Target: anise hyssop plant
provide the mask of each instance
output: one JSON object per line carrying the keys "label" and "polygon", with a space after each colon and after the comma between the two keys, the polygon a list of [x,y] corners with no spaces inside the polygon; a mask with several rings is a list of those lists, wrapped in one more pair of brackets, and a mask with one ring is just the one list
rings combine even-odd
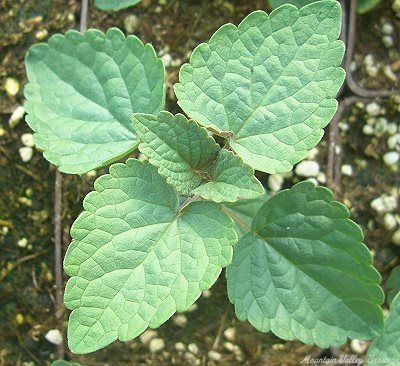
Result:
{"label": "anise hyssop plant", "polygon": [[[335,97],[345,77],[341,66],[345,46],[338,40],[341,28],[341,7],[336,0],[315,1],[301,8],[286,4],[268,14],[260,10],[250,14],[237,26],[226,23],[206,43],[200,44],[193,52],[188,63],[181,67],[179,81],[174,88],[179,105],[185,113],[175,115],[163,110],[165,97],[164,68],[152,46],[113,28],[104,33],[92,29],[83,34],[73,31],[52,36],[47,43],[32,46],[25,57],[29,81],[25,90],[28,123],[34,131],[36,145],[61,172],[79,174],[107,165],[128,155],[137,149],[148,158],[143,162],[133,158],[110,166],[108,174],[99,177],[83,203],[84,209],[71,228],[72,241],[65,256],[64,267],[70,278],[65,289],[65,305],[71,312],[68,328],[69,348],[76,353],[94,352],[116,340],[127,341],[137,337],[148,327],[157,328],[178,311],[184,311],[198,299],[202,291],[211,288],[225,266],[229,298],[239,319],[246,320],[263,333],[269,331],[286,340],[295,339],[322,347],[342,345],[348,338],[373,339],[383,332],[383,317],[380,305],[383,301],[379,273],[373,268],[371,255],[364,244],[361,230],[350,218],[346,207],[333,199],[331,191],[308,182],[302,182],[269,198],[254,174],[254,170],[270,173],[288,172],[318,143],[337,108]],[[226,141],[218,145],[214,139],[216,134]]]}

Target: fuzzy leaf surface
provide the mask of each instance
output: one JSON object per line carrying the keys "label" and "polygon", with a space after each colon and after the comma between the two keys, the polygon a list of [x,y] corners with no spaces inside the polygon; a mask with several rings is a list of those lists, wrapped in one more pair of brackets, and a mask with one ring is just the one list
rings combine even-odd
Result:
{"label": "fuzzy leaf surface", "polygon": [[254,175],[254,170],[242,161],[240,157],[236,156],[229,151],[222,149],[207,174],[210,181],[202,184],[192,192],[206,199],[216,202],[234,202],[240,200],[254,199],[262,196],[264,192],[264,188]]}
{"label": "fuzzy leaf surface", "polygon": [[338,39],[341,27],[341,8],[337,1],[317,1],[300,9],[290,5],[285,5],[275,10],[269,15],[262,11],[253,12],[242,21],[238,27],[231,24],[224,25],[213,35],[209,42],[199,45],[192,53],[189,64],[183,65],[175,89],[179,104],[187,115],[206,127],[229,136],[231,147],[244,161],[255,169],[269,173],[286,172],[291,170],[294,164],[302,160],[323,136],[323,128],[329,123],[337,108],[336,95],[344,79],[344,70],[340,67],[344,52],[344,44]]}
{"label": "fuzzy leaf surface", "polygon": [[44,150],[44,157],[59,168],[63,172],[80,174],[107,164],[135,149],[138,143],[130,118],[133,112],[157,113],[162,109],[164,102],[164,67],[151,45],[143,45],[139,39],[133,36],[125,37],[122,32],[115,28],[110,28],[105,35],[97,30],[90,30],[82,34],[73,30],[67,32],[65,36],[58,34],[50,38],[48,42],[32,46],[26,56],[26,65],[29,82],[25,89],[27,117],[27,122],[34,131],[34,140],[38,148]]}
{"label": "fuzzy leaf surface", "polygon": [[95,0],[95,6],[100,9],[106,11],[116,11],[133,6],[141,2],[143,0]]}
{"label": "fuzzy leaf surface", "polygon": [[372,266],[371,254],[362,242],[363,238],[362,232],[356,224],[348,219],[349,213],[345,206],[333,200],[332,193],[326,188],[316,187],[310,182],[301,182],[289,190],[282,191],[268,200],[257,213],[252,223],[252,231],[242,237],[235,247],[232,264],[227,268],[228,290],[230,301],[234,303],[237,316],[242,320],[248,319],[250,323],[260,331],[267,332],[271,330],[277,336],[286,340],[297,339],[308,344],[315,344],[324,349],[331,345],[338,346],[344,343],[348,337],[360,339],[370,339],[375,337],[382,331],[383,317],[380,305],[383,300],[383,292],[379,286],[380,276]]}
{"label": "fuzzy leaf surface", "polygon": [[216,280],[222,269],[230,263],[232,255],[232,247],[237,240],[232,221],[222,210],[221,206],[213,202],[194,202],[182,208],[178,207],[178,196],[150,163],[131,159],[125,164],[115,164],[110,167],[110,173],[97,179],[95,183],[95,191],[88,194],[84,201],[84,212],[77,218],[71,230],[72,242],[68,249],[64,263],[65,270],[71,277],[66,286],[64,299],[66,307],[73,310],[70,316],[68,330],[69,348],[76,353],[89,353],[104,347],[117,339],[124,341],[131,340],[143,332],[148,326],[156,328],[170,318],[175,311],[183,311],[195,302],[203,290],[208,289]]}
{"label": "fuzzy leaf surface", "polygon": [[149,158],[150,162],[158,168],[160,174],[180,193],[187,195],[200,184],[203,178],[202,174],[206,171],[216,158],[220,149],[219,145],[207,134],[207,130],[199,126],[194,120],[188,120],[181,113],[175,116],[168,112],[162,111],[157,116],[142,114],[135,114],[132,118],[134,126],[138,134],[140,141],[139,150]]}
{"label": "fuzzy leaf surface", "polygon": [[385,320],[385,327],[382,335],[381,335],[372,342],[366,356],[366,366],[381,366],[383,365],[396,366],[400,364],[400,293],[394,299],[390,307],[390,311],[389,315]]}

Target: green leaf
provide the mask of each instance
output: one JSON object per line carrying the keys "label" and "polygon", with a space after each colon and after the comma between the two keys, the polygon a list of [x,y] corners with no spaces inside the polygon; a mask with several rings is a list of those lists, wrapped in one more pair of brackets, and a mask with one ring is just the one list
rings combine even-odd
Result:
{"label": "green leaf", "polygon": [[175,192],[148,162],[142,163],[131,158],[126,164],[116,164],[110,167],[110,174],[98,178],[95,183],[95,191],[88,194],[84,201],[84,211],[75,222],[71,230],[72,242],[68,249],[64,263],[65,270],[71,277],[66,286],[64,300],[67,308],[73,310],[70,316],[68,332],[69,348],[76,353],[88,353],[99,349],[118,339],[122,341],[132,340],[148,327],[156,328],[170,318],[175,311],[184,311],[195,302],[203,290],[208,289],[216,280],[222,269],[230,263],[232,255],[232,247],[237,240],[232,221],[222,210],[221,205],[211,202],[194,202],[181,208],[178,205],[178,197]]}
{"label": "green leaf", "polygon": [[180,193],[187,195],[196,187],[200,184],[203,178],[202,174],[206,171],[216,158],[220,147],[216,143],[212,137],[208,136],[207,131],[192,120],[188,120],[181,113],[175,116],[168,112],[162,111],[156,116],[145,114],[134,114],[132,120],[140,141],[139,150],[148,157],[151,163],[157,167],[160,174]]}
{"label": "green leaf", "polygon": [[[285,4],[291,4],[296,6],[299,8],[314,2],[317,0],[268,0],[270,6],[274,9]],[[361,14],[365,13],[373,9],[381,0],[358,0],[357,3],[357,11],[360,15]]]}
{"label": "green leaf", "polygon": [[258,212],[252,223],[252,232],[243,236],[235,248],[232,264],[227,268],[228,294],[239,319],[247,320],[259,330],[264,332],[271,331],[279,337],[286,340],[297,339],[308,344],[314,343],[320,347],[338,346],[344,343],[347,337],[362,339],[370,339],[382,332],[383,322],[383,314],[379,305],[383,300],[383,293],[379,286],[380,276],[372,266],[371,254],[362,242],[363,238],[362,232],[356,224],[348,219],[349,213],[345,206],[333,200],[332,194],[328,189],[314,186],[311,182],[301,182],[289,190],[282,191],[268,200]]}
{"label": "green leaf", "polygon": [[308,151],[318,143],[323,135],[323,128],[327,125],[337,109],[336,95],[344,79],[344,71],[340,66],[344,52],[344,44],[338,40],[341,27],[341,6],[334,0],[317,2],[299,9],[289,5],[282,6],[269,15],[262,11],[253,12],[243,20],[237,28],[231,24],[224,25],[213,35],[209,42],[199,45],[192,53],[189,64],[183,65],[180,71],[179,82],[175,87],[178,103],[189,116],[205,126],[229,137],[231,147],[244,161],[255,169],[270,173],[290,171],[294,164],[306,157]]}
{"label": "green leaf", "polygon": [[357,11],[359,14],[363,14],[371,10],[381,2],[381,0],[358,0],[357,3]]}
{"label": "green leaf", "polygon": [[59,167],[62,172],[80,174],[107,164],[127,154],[136,148],[138,143],[130,118],[133,112],[157,113],[162,109],[164,102],[164,67],[151,45],[143,45],[139,39],[133,36],[126,37],[118,29],[112,28],[105,34],[96,30],[89,30],[82,35],[75,31],[68,31],[64,36],[59,34],[51,37],[47,44],[39,44],[31,47],[26,56],[26,65],[29,82],[25,89],[27,117],[27,122],[35,132],[34,138],[37,147],[43,150],[45,158]]}
{"label": "green leaf", "polygon": [[291,4],[299,8],[314,2],[317,0],[268,0],[269,5],[274,9],[281,6],[285,4]]}
{"label": "green leaf", "polygon": [[242,200],[232,203],[226,203],[223,205],[223,209],[234,221],[234,227],[237,234],[239,238],[240,238],[251,230],[251,223],[257,212],[269,198],[268,194],[265,191],[264,195],[259,198],[251,200]]}
{"label": "green leaf", "polygon": [[100,9],[105,11],[112,10],[112,11],[116,11],[133,6],[141,2],[143,0],[95,0],[95,6]]}
{"label": "green leaf", "polygon": [[385,320],[385,327],[382,335],[381,335],[372,342],[366,356],[366,365],[371,366],[385,365],[390,366],[398,366],[400,363],[400,294],[398,294],[393,301],[390,308],[390,314]]}
{"label": "green leaf", "polygon": [[194,189],[193,193],[215,202],[233,202],[241,200],[253,199],[262,196],[264,192],[264,188],[254,175],[254,170],[249,166],[243,163],[240,157],[234,155],[223,148],[208,172],[210,182],[205,183]]}
{"label": "green leaf", "polygon": [[391,272],[387,280],[386,285],[387,293],[386,302],[389,306],[391,304],[395,296],[399,293],[400,289],[400,266],[396,266]]}

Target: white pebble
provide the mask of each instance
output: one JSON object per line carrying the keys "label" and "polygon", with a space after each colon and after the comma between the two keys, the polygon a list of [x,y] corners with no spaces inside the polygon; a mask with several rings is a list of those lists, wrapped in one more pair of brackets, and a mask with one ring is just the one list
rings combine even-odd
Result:
{"label": "white pebble", "polygon": [[155,338],[157,336],[157,332],[156,331],[151,329],[148,329],[140,335],[140,341],[144,344],[145,344],[149,343],[151,339]]}
{"label": "white pebble", "polygon": [[198,309],[198,305],[195,303],[191,305],[186,311],[187,312],[192,312]]}
{"label": "white pebble", "polygon": [[394,135],[389,137],[387,141],[388,147],[391,149],[399,149],[400,147],[400,134],[396,134]]}
{"label": "white pebble", "polygon": [[228,327],[223,333],[224,337],[228,340],[230,341],[234,341],[236,337],[236,329],[232,327]]}
{"label": "white pebble", "polygon": [[392,237],[392,240],[393,244],[398,245],[400,245],[400,229],[396,231],[395,232]]}
{"label": "white pebble", "polygon": [[61,332],[57,329],[52,329],[48,331],[45,336],[45,339],[49,342],[56,345],[60,345],[63,341],[63,337]]}
{"label": "white pebble", "polygon": [[182,342],[178,342],[176,343],[175,344],[175,349],[179,352],[181,352],[185,350],[186,348],[185,344]]}
{"label": "white pebble", "polygon": [[374,129],[371,125],[365,124],[367,125],[364,125],[362,130],[363,134],[368,135],[373,135],[374,133]]}
{"label": "white pebble", "polygon": [[130,15],[128,15],[124,20],[124,26],[128,34],[132,34],[137,32],[138,29],[140,24],[140,20],[139,19],[136,15],[132,14]]}
{"label": "white pebble", "polygon": [[374,78],[375,77],[378,75],[379,71],[378,67],[376,66],[366,66],[366,72],[369,76]]}
{"label": "white pebble", "polygon": [[341,166],[341,173],[344,175],[349,176],[353,176],[354,172],[354,169],[352,165],[348,164],[345,164]]}
{"label": "white pebble", "polygon": [[35,33],[35,35],[36,39],[40,41],[40,40],[44,40],[48,35],[48,31],[45,29],[41,30],[40,30]]}
{"label": "white pebble", "polygon": [[165,53],[167,54],[164,54],[161,58],[163,62],[165,67],[166,67],[170,66],[172,59],[171,55],[169,53]]}
{"label": "white pebble", "polygon": [[155,353],[160,351],[165,348],[165,343],[163,339],[159,338],[154,338],[150,340],[149,347],[150,352]]}
{"label": "white pebble", "polygon": [[12,97],[13,97],[17,95],[20,89],[20,85],[18,81],[14,78],[8,77],[5,82],[5,89],[8,95]]}
{"label": "white pebble", "polygon": [[216,361],[220,361],[222,357],[222,355],[216,351],[212,350],[208,352],[208,358],[211,360]]}
{"label": "white pebble", "polygon": [[371,54],[367,54],[364,59],[364,65],[367,66],[372,66],[374,63],[374,56]]}
{"label": "white pebble", "polygon": [[394,26],[390,23],[387,22],[382,25],[381,32],[384,34],[389,35],[393,34],[394,30]]}
{"label": "white pebble", "polygon": [[326,174],[324,172],[320,172],[317,176],[317,181],[322,184],[325,184],[327,179],[326,178]]}
{"label": "white pebble", "polygon": [[372,201],[370,205],[372,209],[374,209],[378,214],[389,213],[387,212],[392,212],[396,209],[398,204],[397,201],[396,197],[383,195],[383,196],[377,198]]}
{"label": "white pebble", "polygon": [[399,162],[400,156],[399,152],[395,151],[391,151],[384,154],[383,159],[384,163],[388,166],[393,166],[397,164]]}
{"label": "white pebble", "polygon": [[310,150],[307,156],[307,160],[315,160],[315,159],[317,156],[319,152],[319,149],[315,147],[314,148]]}
{"label": "white pebble", "polygon": [[384,217],[384,225],[386,229],[390,231],[397,227],[397,221],[394,215],[390,213],[386,213]]}
{"label": "white pebble", "polygon": [[177,314],[173,319],[174,323],[178,326],[183,328],[184,327],[186,326],[188,321],[187,317],[183,314]]}
{"label": "white pebble", "polygon": [[394,42],[393,38],[389,35],[385,35],[382,37],[382,41],[383,43],[386,48],[390,48],[393,47],[394,43]]}
{"label": "white pebble", "polygon": [[394,82],[398,81],[397,80],[397,76],[393,71],[390,65],[386,65],[384,68],[383,72],[386,77],[390,80]]}
{"label": "white pebble", "polygon": [[369,342],[355,339],[352,339],[350,343],[350,347],[352,351],[358,354],[363,354],[367,351],[369,344]]}
{"label": "white pebble", "polygon": [[21,136],[21,140],[22,144],[29,147],[33,147],[34,145],[33,139],[33,135],[30,133],[26,133]]}
{"label": "white pebble", "polygon": [[367,104],[366,109],[367,114],[371,116],[375,117],[380,115],[380,105],[374,102],[372,103]]}
{"label": "white pebble", "polygon": [[190,343],[188,346],[188,348],[189,352],[190,352],[195,355],[197,355],[199,353],[199,349],[197,345],[194,343]]}
{"label": "white pebble", "polygon": [[211,292],[210,290],[206,290],[202,292],[202,297],[206,298],[210,298],[211,296]]}
{"label": "white pebble", "polygon": [[25,163],[30,161],[33,155],[33,149],[30,147],[24,146],[26,147],[23,147],[19,148],[19,153],[22,161],[25,162]]}
{"label": "white pebble", "polygon": [[283,176],[279,174],[273,174],[269,176],[268,181],[268,185],[269,189],[273,192],[277,192],[277,191],[281,190],[284,180]]}
{"label": "white pebble", "polygon": [[28,240],[26,238],[22,238],[17,241],[17,246],[22,248],[26,248],[27,244],[28,244]]}
{"label": "white pebble", "polygon": [[306,177],[315,177],[319,175],[320,169],[319,165],[317,162],[308,160],[304,160],[297,165],[295,169],[295,173],[299,176]]}
{"label": "white pebble", "polygon": [[23,106],[18,106],[14,111],[11,116],[8,123],[9,123],[10,128],[14,128],[20,122],[23,117],[25,113],[25,110]]}
{"label": "white pebble", "polygon": [[388,123],[387,126],[387,133],[390,135],[395,135],[397,131],[397,124],[395,123]]}

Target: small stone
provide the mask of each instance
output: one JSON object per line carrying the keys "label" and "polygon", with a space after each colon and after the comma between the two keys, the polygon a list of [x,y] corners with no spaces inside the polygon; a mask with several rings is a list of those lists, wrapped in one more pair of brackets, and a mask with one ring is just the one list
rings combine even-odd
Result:
{"label": "small stone", "polygon": [[315,160],[319,152],[319,149],[315,147],[314,148],[310,150],[307,156],[307,160]]}
{"label": "small stone", "polygon": [[17,246],[21,248],[26,248],[28,243],[28,241],[25,237],[20,239],[17,242]]}
{"label": "small stone", "polygon": [[23,315],[20,313],[18,313],[15,318],[17,324],[20,325],[24,324],[25,320]]}
{"label": "small stone", "polygon": [[397,17],[400,17],[400,0],[394,0],[392,6],[392,8],[395,13]]}
{"label": "small stone", "polygon": [[191,305],[186,311],[187,312],[192,312],[198,309],[198,305],[195,303]]}
{"label": "small stone", "polygon": [[399,162],[400,158],[400,156],[399,152],[395,151],[391,151],[386,153],[383,155],[383,160],[386,165],[390,167],[395,165]]}
{"label": "small stone", "polygon": [[211,292],[210,290],[206,290],[202,292],[202,297],[206,298],[210,298],[211,296]]}
{"label": "small stone", "polygon": [[350,347],[352,351],[358,354],[363,354],[367,351],[369,344],[369,342],[355,339],[352,339],[350,343]]}
{"label": "small stone", "polygon": [[383,195],[382,196],[377,198],[372,201],[370,205],[372,209],[374,209],[378,214],[382,214],[390,212],[392,212],[396,209],[398,204],[397,201],[396,197]]}
{"label": "small stone", "polygon": [[195,355],[197,355],[199,353],[199,349],[197,345],[194,343],[190,343],[188,346],[188,348],[189,352],[190,352]]}
{"label": "small stone", "polygon": [[374,65],[374,56],[371,54],[367,54],[364,59],[364,65],[366,66],[370,66]]}
{"label": "small stone", "polygon": [[390,23],[387,22],[382,25],[381,32],[384,34],[389,35],[393,34],[394,30],[394,26]]}
{"label": "small stone", "polygon": [[366,109],[367,114],[371,116],[375,117],[380,115],[380,105],[374,102],[372,103],[367,104]]}
{"label": "small stone", "polygon": [[171,55],[169,53],[165,53],[167,54],[164,54],[161,58],[163,62],[165,67],[166,67],[170,66],[172,59]]}
{"label": "small stone", "polygon": [[356,61],[353,60],[350,64],[350,69],[353,73],[354,72],[358,69],[358,65]]}
{"label": "small stone", "polygon": [[229,341],[235,341],[236,335],[236,329],[232,327],[228,327],[223,333],[224,337]]}
{"label": "small stone", "polygon": [[148,329],[140,335],[140,340],[143,344],[147,344],[148,343],[154,338],[158,335],[156,331],[151,329]]}
{"label": "small stone", "polygon": [[187,324],[188,320],[186,316],[183,314],[177,314],[173,319],[174,323],[178,326],[184,328]]}
{"label": "small stone", "polygon": [[354,172],[354,169],[352,165],[348,164],[345,164],[341,166],[341,173],[344,175],[349,176],[353,176]]}
{"label": "small stone", "polygon": [[362,130],[363,134],[368,135],[373,135],[374,133],[374,129],[371,125],[365,124],[367,125],[364,125]]}
{"label": "small stone", "polygon": [[378,137],[380,137],[387,132],[387,128],[388,122],[386,118],[381,117],[381,118],[378,119],[375,125],[374,131],[374,135]]}
{"label": "small stone", "polygon": [[42,30],[37,31],[35,35],[36,39],[40,41],[45,39],[48,35],[48,31],[46,29],[42,29]]}
{"label": "small stone", "polygon": [[400,229],[396,231],[395,232],[392,237],[392,240],[393,244],[398,245],[400,245]]}
{"label": "small stone", "polygon": [[277,192],[280,190],[281,190],[284,180],[283,176],[279,174],[273,174],[269,176],[268,181],[268,185],[269,189],[273,192]]}
{"label": "small stone", "polygon": [[29,147],[33,147],[34,145],[33,139],[33,135],[30,133],[26,133],[21,136],[21,140],[22,144]]}
{"label": "small stone", "polygon": [[394,43],[394,42],[393,38],[389,35],[385,35],[382,37],[382,41],[383,43],[386,48],[390,48],[393,47]]}
{"label": "small stone", "polygon": [[17,95],[20,89],[20,83],[14,78],[8,77],[5,82],[5,89],[8,96],[13,97]]}
{"label": "small stone", "polygon": [[59,329],[52,329],[48,331],[45,336],[45,339],[49,342],[56,345],[60,345],[63,341],[63,337]]}
{"label": "small stone", "polygon": [[387,230],[391,231],[396,228],[397,224],[397,221],[394,215],[390,213],[386,213],[384,217],[384,225]]}
{"label": "small stone", "polygon": [[393,71],[390,65],[386,65],[383,70],[384,75],[390,80],[394,82],[398,81],[397,80],[397,76]]}
{"label": "small stone", "polygon": [[319,175],[320,169],[319,165],[317,162],[308,160],[304,160],[297,165],[295,169],[295,173],[299,176],[304,177],[315,177]]}
{"label": "small stone", "polygon": [[222,356],[219,352],[212,350],[208,352],[208,355],[207,353],[209,359],[215,361],[220,361],[222,357]]}
{"label": "small stone", "polygon": [[33,155],[33,149],[30,147],[24,146],[26,147],[23,147],[19,148],[19,153],[22,161],[25,162],[25,163],[30,161]]}
{"label": "small stone", "polygon": [[374,66],[366,66],[366,72],[369,76],[374,78],[375,77],[378,75],[379,71],[378,67]]}
{"label": "small stone", "polygon": [[317,176],[316,178],[319,183],[324,184],[326,183],[327,177],[326,179],[326,174],[324,172],[320,172]]}
{"label": "small stone", "polygon": [[11,116],[8,123],[9,123],[10,128],[14,128],[20,122],[23,117],[25,113],[25,110],[23,106],[18,106],[14,111]]}
{"label": "small stone", "polygon": [[178,352],[182,352],[186,349],[186,345],[182,342],[176,342],[174,346],[175,348]]}
{"label": "small stone", "polygon": [[149,345],[149,349],[151,353],[155,353],[160,351],[165,348],[165,343],[163,339],[159,338],[154,338],[150,340]]}
{"label": "small stone", "polygon": [[131,34],[136,33],[139,28],[140,24],[140,20],[137,15],[132,14],[127,16],[126,16],[124,20],[124,26],[127,33]]}
{"label": "small stone", "polygon": [[391,135],[391,136],[396,134],[397,130],[397,124],[395,123],[388,123],[387,125],[387,129],[386,129],[388,134]]}
{"label": "small stone", "polygon": [[400,134],[396,134],[394,135],[389,137],[387,141],[388,147],[391,149],[400,149]]}

